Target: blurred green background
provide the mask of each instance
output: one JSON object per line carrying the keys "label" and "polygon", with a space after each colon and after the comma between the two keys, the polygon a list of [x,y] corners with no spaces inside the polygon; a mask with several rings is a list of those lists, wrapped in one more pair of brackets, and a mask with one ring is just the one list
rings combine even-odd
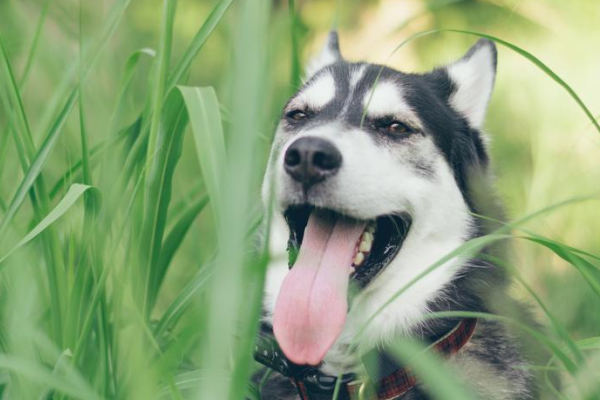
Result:
{"label": "blurred green background", "polygon": [[[265,113],[256,154],[257,172],[264,167],[271,138],[285,100],[297,87],[298,81],[294,63],[294,41],[303,65],[319,48],[332,25],[337,25],[343,54],[347,59],[383,63],[402,40],[417,32],[432,29],[463,29],[486,33],[513,43],[535,55],[571,86],[595,114],[600,114],[600,29],[600,3],[596,0],[396,0],[296,1],[296,14],[290,12],[288,1],[272,2],[266,33],[267,64],[259,107]],[[516,218],[565,199],[600,191],[600,134],[565,91],[526,59],[500,45],[496,87],[487,116],[486,130],[490,138],[497,189],[510,217]],[[73,0],[0,0],[0,35],[18,81],[28,68],[28,79],[21,83],[21,92],[35,144],[39,146],[54,115],[48,115],[59,93],[77,80],[80,34],[84,45],[90,47],[107,18],[113,1],[83,1],[81,33],[79,27],[80,2]],[[121,128],[133,123],[144,107],[152,80],[151,57],[142,56],[116,122],[113,109],[127,60],[135,50],[146,48],[158,51],[164,2],[157,0],[132,0],[86,79],[81,92],[85,100],[87,135],[91,149],[109,137],[111,121]],[[600,300],[572,266],[546,249],[523,241],[515,243],[514,263],[545,303],[576,339],[600,336]],[[233,104],[234,33],[242,11],[236,4],[226,14],[191,65],[187,85],[215,87],[221,104]],[[160,316],[213,253],[216,241],[213,222],[206,210],[192,225],[167,274],[152,315]],[[594,254],[600,254],[600,206],[596,200],[572,205],[529,223],[527,229]],[[477,38],[455,33],[441,33],[416,39],[395,53],[388,64],[406,72],[426,71],[459,58]],[[173,28],[172,58],[174,65],[218,1],[203,0],[179,0]],[[58,143],[43,168],[50,187],[81,157],[80,124],[77,112],[71,112]],[[0,107],[0,159],[0,217],[24,176],[16,153],[7,137],[8,110]],[[191,135],[186,135],[173,186],[173,200],[180,209],[191,203],[202,179]],[[56,224],[61,239],[80,228],[82,213],[73,212]],[[16,237],[31,229],[31,205],[26,203],[16,217]],[[40,16],[47,13],[34,54],[30,55]],[[227,140],[232,109],[221,106]],[[515,295],[531,301],[525,291],[515,286]],[[122,159],[114,153],[108,155],[118,166]],[[80,182],[78,175],[71,175],[65,183]],[[59,187],[57,199],[66,191]]]}

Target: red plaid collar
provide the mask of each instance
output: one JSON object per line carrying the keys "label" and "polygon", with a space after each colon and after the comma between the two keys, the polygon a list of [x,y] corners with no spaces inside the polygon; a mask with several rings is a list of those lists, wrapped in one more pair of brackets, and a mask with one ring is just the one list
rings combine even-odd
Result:
{"label": "red plaid collar", "polygon": [[[347,399],[354,400],[393,400],[398,398],[413,388],[417,381],[410,368],[407,367],[396,370],[390,374],[385,376],[373,385],[369,385],[364,382],[356,381],[350,382],[345,384],[340,393],[339,400]],[[464,318],[450,331],[445,335],[430,345],[431,349],[445,356],[451,356],[461,350],[469,341],[473,335],[477,324],[477,319],[473,318]],[[322,400],[331,399],[331,394],[314,393],[310,390],[310,386],[302,380],[292,378],[292,382],[296,385],[301,399],[304,400]]]}

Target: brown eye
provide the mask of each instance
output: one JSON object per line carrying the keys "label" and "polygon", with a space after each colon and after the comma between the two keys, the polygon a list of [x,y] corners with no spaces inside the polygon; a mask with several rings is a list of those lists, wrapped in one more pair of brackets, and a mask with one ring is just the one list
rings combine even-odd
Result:
{"label": "brown eye", "polygon": [[389,133],[394,134],[405,134],[411,131],[409,129],[406,125],[398,122],[394,122],[389,125],[387,129]]}
{"label": "brown eye", "polygon": [[309,117],[308,116],[304,111],[300,110],[293,110],[287,113],[286,114],[286,118],[295,121],[302,121]]}
{"label": "brown eye", "polygon": [[413,132],[411,128],[401,122],[397,121],[398,120],[384,118],[377,121],[375,123],[377,130],[385,134],[395,136],[400,136],[409,134]]}

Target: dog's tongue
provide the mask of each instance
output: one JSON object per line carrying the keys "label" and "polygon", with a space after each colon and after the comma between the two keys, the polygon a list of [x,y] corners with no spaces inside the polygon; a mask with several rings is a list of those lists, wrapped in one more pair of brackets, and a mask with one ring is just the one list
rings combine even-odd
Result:
{"label": "dog's tongue", "polygon": [[281,287],[275,307],[273,323],[274,334],[284,354],[294,363],[316,365],[320,363],[328,350],[342,331],[347,313],[347,294],[350,272],[356,244],[365,228],[365,223],[335,216],[328,212],[316,210],[310,215],[297,261],[286,277]]}

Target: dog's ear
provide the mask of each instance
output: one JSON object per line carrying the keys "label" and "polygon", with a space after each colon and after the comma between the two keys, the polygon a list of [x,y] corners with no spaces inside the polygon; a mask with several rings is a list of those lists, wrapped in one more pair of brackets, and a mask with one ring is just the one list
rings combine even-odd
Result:
{"label": "dog's ear", "polygon": [[339,46],[338,35],[336,31],[331,31],[328,36],[327,40],[319,54],[312,59],[308,64],[306,68],[306,81],[317,72],[326,66],[334,63],[342,59],[342,57]]}
{"label": "dog's ear", "polygon": [[480,129],[483,124],[486,110],[493,88],[495,79],[497,59],[497,52],[495,44],[491,41],[486,39],[480,39],[461,59],[446,67],[449,76],[453,83],[454,87],[449,99],[450,105],[464,117],[474,129]]}

